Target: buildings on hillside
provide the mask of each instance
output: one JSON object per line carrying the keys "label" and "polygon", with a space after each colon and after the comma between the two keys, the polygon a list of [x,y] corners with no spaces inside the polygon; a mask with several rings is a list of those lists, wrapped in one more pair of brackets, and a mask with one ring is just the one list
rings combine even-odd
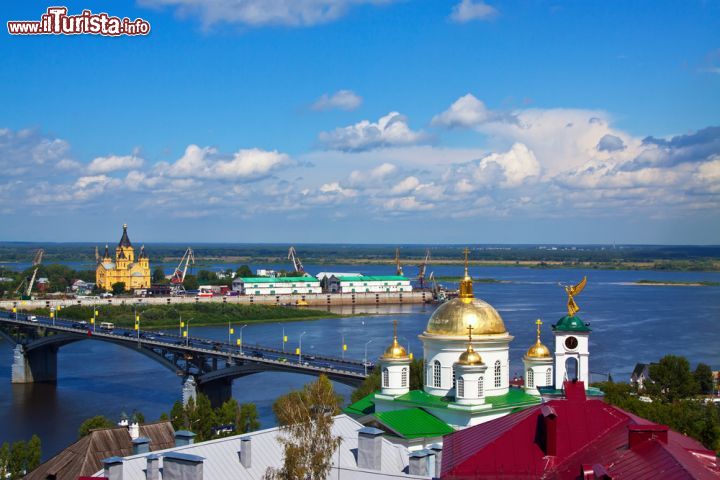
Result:
{"label": "buildings on hillside", "polygon": [[103,257],[99,259],[96,269],[96,285],[110,292],[114,284],[123,282],[126,291],[151,287],[151,275],[149,261],[142,245],[136,259],[134,250],[127,233],[127,224],[124,224],[122,236],[115,250],[114,257],[111,257],[108,245],[106,244]]}

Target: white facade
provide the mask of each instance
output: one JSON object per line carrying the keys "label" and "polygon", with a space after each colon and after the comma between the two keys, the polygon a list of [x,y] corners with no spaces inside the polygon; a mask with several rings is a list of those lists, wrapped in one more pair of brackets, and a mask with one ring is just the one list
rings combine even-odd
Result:
{"label": "white facade", "polygon": [[589,332],[561,331],[554,331],[555,339],[555,388],[561,388],[565,380],[573,380],[568,374],[568,362],[577,362],[577,379],[584,382],[587,387],[589,383]]}
{"label": "white facade", "polygon": [[327,291],[334,293],[383,293],[394,292],[392,293],[412,292],[412,287],[409,279],[401,276],[362,276],[340,277],[333,276],[327,279]]}
{"label": "white facade", "polygon": [[554,382],[553,365],[554,361],[552,357],[528,357],[526,354],[523,358],[524,370],[524,388],[527,393],[533,395],[540,395],[538,387],[553,386]]}
{"label": "white facade", "polygon": [[317,294],[321,293],[320,283],[317,279],[310,277],[290,277],[268,278],[265,277],[261,278],[237,278],[233,280],[232,287],[233,291],[238,291],[242,295],[280,295],[303,294]]}
{"label": "white facade", "polygon": [[409,392],[410,373],[409,358],[405,359],[393,359],[381,358],[381,394],[391,396],[398,396],[403,395]]}
{"label": "white facade", "polygon": [[[423,334],[419,337],[423,343],[424,357],[426,359],[425,392],[439,397],[455,396],[455,389],[454,366],[461,354],[466,350],[468,341],[461,337],[451,336],[445,337],[436,335],[428,336]],[[485,335],[472,339],[473,349],[481,356],[486,367],[485,378],[483,388],[485,396],[496,396],[508,393],[509,387],[509,344],[514,337],[505,333],[494,335]]]}
{"label": "white facade", "polygon": [[485,403],[485,388],[487,367],[485,364],[473,365],[466,365],[458,363],[455,366],[456,388],[456,395],[455,399],[456,403],[463,405],[471,405],[469,406],[481,405]]}

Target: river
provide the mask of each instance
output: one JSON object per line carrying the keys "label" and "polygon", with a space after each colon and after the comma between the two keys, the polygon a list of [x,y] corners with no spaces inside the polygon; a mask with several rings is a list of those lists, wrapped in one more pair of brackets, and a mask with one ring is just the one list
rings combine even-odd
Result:
{"label": "river", "polygon": [[[684,355],[694,367],[699,362],[707,363],[716,371],[720,366],[720,287],[656,286],[632,285],[639,279],[682,281],[720,281],[720,272],[674,272],[486,267],[471,269],[472,276],[502,280],[510,283],[476,283],[475,294],[495,306],[502,316],[509,331],[515,338],[511,345],[511,373],[522,373],[521,357],[534,340],[535,318],[544,319],[543,342],[552,348],[551,324],[564,315],[566,297],[558,282],[573,283],[588,275],[589,285],[576,299],[581,308],[579,316],[591,323],[590,366],[594,379],[599,380],[610,373],[616,381],[627,381],[636,362],[654,361],[666,354]],[[56,385],[11,385],[12,346],[0,339],[0,442],[27,439],[35,432],[43,440],[43,459],[48,458],[75,440],[80,422],[89,417],[102,414],[117,420],[121,412],[141,411],[148,421],[156,419],[179,399],[181,379],[151,360],[128,349],[100,342],[84,341],[62,347],[58,357],[58,380]],[[399,338],[417,356],[423,355],[418,337],[435,306],[403,306],[369,307],[359,316],[303,322],[254,324],[244,328],[244,344],[281,345],[282,331],[289,337],[288,350],[294,350],[300,334],[304,331],[303,351],[340,355],[343,335],[348,345],[346,356],[362,360],[366,341],[368,358],[376,359],[388,345],[392,335],[392,319],[399,319]],[[232,393],[238,401],[257,403],[262,428],[274,425],[271,407],[275,397],[312,380],[309,376],[286,373],[263,373],[235,380]],[[309,271],[362,271],[369,274],[388,273],[389,266],[308,266]],[[227,340],[227,327],[194,328],[191,335]],[[436,275],[459,275],[459,266],[433,266]],[[336,390],[347,399],[352,389],[337,383]],[[405,275],[414,276],[416,269],[407,267]]]}

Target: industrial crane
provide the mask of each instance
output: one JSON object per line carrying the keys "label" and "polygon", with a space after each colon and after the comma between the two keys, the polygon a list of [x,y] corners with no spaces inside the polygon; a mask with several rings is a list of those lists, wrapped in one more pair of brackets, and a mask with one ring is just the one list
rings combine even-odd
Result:
{"label": "industrial crane", "polygon": [[[39,249],[35,254],[32,264],[33,267],[35,267],[32,274],[30,278],[25,278],[20,284],[15,291],[16,296],[20,292],[20,299],[27,300],[31,298],[31,293],[44,253],[44,249]],[[25,288],[26,284],[28,286]]]}
{"label": "industrial crane", "polygon": [[420,288],[423,289],[425,288],[425,276],[427,267],[429,263],[430,257],[430,253],[429,249],[426,249],[426,254],[424,259],[419,268],[418,276],[418,280]]}
{"label": "industrial crane", "polygon": [[395,262],[396,264],[396,275],[401,276],[403,276],[403,270],[401,265],[400,264],[399,248],[396,248]]}
{"label": "industrial crane", "polygon": [[183,293],[184,289],[183,285],[187,272],[190,263],[195,264],[194,252],[191,247],[188,247],[186,251],[183,255],[178,266],[173,273],[170,280],[174,286],[173,290],[175,294]]}
{"label": "industrial crane", "polygon": [[300,273],[305,274],[305,271],[300,259],[297,255],[294,246],[289,247],[288,259],[292,260],[294,270],[296,273]]}

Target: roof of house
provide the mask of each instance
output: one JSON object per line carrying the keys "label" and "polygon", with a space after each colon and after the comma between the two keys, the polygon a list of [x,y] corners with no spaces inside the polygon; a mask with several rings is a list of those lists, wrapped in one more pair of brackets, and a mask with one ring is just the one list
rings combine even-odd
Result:
{"label": "roof of house", "polygon": [[319,283],[319,280],[314,277],[240,277],[234,279],[233,283],[262,284],[270,283],[268,284],[294,283]]}
{"label": "roof of house", "polygon": [[374,416],[380,423],[400,436],[409,439],[428,437],[439,437],[454,432],[454,429],[441,420],[420,408],[409,408],[375,413]]}
{"label": "roof of house", "polygon": [[[66,448],[39,466],[23,478],[30,480],[43,480],[52,475],[58,480],[76,480],[81,476],[89,476],[101,469],[103,459],[114,456],[123,456],[132,454],[132,441],[127,427],[120,427],[93,430],[88,434]],[[172,425],[168,420],[139,426],[139,436],[150,438],[150,451],[165,449],[174,446],[174,431]]]}
{"label": "roof of house", "polygon": [[[508,478],[546,478],[577,479],[583,466],[606,472],[611,478],[649,479],[720,478],[720,471],[714,459],[714,452],[707,450],[697,441],[598,400],[586,398],[582,381],[566,387],[567,397],[542,404],[480,425],[456,432],[444,438],[442,479],[465,479],[496,475],[501,472]],[[544,426],[544,418],[550,416],[556,420],[556,455],[548,455],[545,437],[552,430]],[[629,428],[639,428],[654,432],[641,441],[629,446]],[[663,430],[667,432],[667,443],[660,434]]]}
{"label": "roof of house", "polygon": [[[171,453],[177,453],[195,455],[203,458],[203,477],[214,480],[233,480],[258,479],[262,478],[268,467],[281,467],[283,455],[283,447],[277,438],[283,434],[277,427],[246,434],[228,437],[174,448],[153,453],[160,455],[159,463],[161,468],[163,464],[162,456]],[[404,473],[408,466],[408,455],[405,449],[382,438],[381,471],[360,469],[357,465],[358,431],[363,426],[345,414],[334,417],[333,434],[342,437],[341,447],[332,455],[333,471],[329,478],[357,479],[406,478],[416,479],[429,477],[410,476]],[[123,458],[123,480],[146,480],[147,453]],[[242,438],[251,438],[252,459],[250,468],[244,467],[239,460]],[[103,476],[103,471],[96,471],[93,476],[98,477]]]}
{"label": "roof of house", "polygon": [[336,277],[339,281],[344,282],[358,282],[381,281],[405,281],[409,282],[409,279],[404,276],[393,275],[385,276],[365,276],[367,275],[356,276],[344,276]]}

